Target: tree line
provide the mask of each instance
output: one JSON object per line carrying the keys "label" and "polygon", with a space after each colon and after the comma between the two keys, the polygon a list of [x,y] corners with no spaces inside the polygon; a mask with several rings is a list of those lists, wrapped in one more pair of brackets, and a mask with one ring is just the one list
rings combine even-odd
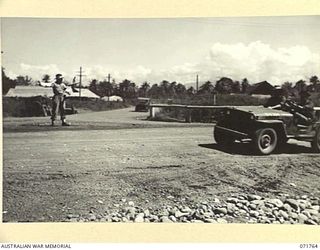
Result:
{"label": "tree line", "polygon": [[[171,82],[164,80],[159,83],[151,84],[147,82],[143,82],[139,87],[134,82],[126,79],[117,84],[115,81],[109,82],[107,80],[99,81],[95,79],[90,82],[89,89],[93,92],[102,97],[105,96],[118,95],[126,99],[130,99],[138,97],[146,97],[158,99],[163,98],[179,98],[190,97],[198,95],[229,94],[249,94],[255,89],[255,84],[250,84],[247,78],[245,78],[240,82],[227,77],[222,77],[214,83],[208,80],[199,87],[198,91],[192,86],[187,88],[184,84],[175,82],[176,81]],[[294,83],[292,82],[284,82],[281,86],[286,94],[297,96],[303,91],[315,92],[320,93],[320,79],[316,76],[309,77],[309,82],[304,80],[300,80]]]}
{"label": "tree line", "polygon": [[197,94],[205,94],[222,93],[226,94],[233,93],[245,93],[250,85],[247,79],[243,79],[241,83],[238,81],[233,81],[231,78],[223,77],[214,84],[210,81],[206,81],[205,83],[200,86],[198,91],[192,86],[188,88],[183,84],[173,81],[164,80],[158,83],[152,84],[148,82],[144,82],[139,86],[136,85],[136,83],[130,80],[126,79],[117,84],[114,80],[111,82],[106,81],[108,80],[99,81],[95,79],[90,82],[89,89],[93,92],[102,97],[105,96],[118,95],[126,99],[129,99],[139,97],[162,98],[182,98],[186,96],[193,96]]}
{"label": "tree line", "polygon": [[[176,81],[171,82],[167,80],[152,84],[148,82],[144,82],[139,86],[133,81],[126,79],[117,83],[115,80],[109,81],[107,79],[101,80],[94,79],[90,81],[88,88],[100,97],[116,95],[120,96],[125,99],[133,99],[139,97],[146,97],[158,99],[163,98],[176,98],[193,97],[199,95],[228,94],[250,94],[255,86],[249,82],[247,78],[242,79],[241,82],[227,77],[222,77],[215,82],[207,81],[202,84],[197,91],[193,86],[189,87],[182,83],[174,82]],[[320,79],[316,76],[311,76],[308,82],[304,80],[300,80],[296,82],[283,82],[282,87],[288,95],[298,95],[302,91],[316,92],[320,94]],[[11,79],[7,76],[6,76],[4,68],[2,68],[2,90],[4,95],[12,88],[18,85],[31,85],[33,81],[29,76],[19,76],[15,79]],[[50,76],[46,74],[42,77],[42,81],[46,82],[50,82]]]}

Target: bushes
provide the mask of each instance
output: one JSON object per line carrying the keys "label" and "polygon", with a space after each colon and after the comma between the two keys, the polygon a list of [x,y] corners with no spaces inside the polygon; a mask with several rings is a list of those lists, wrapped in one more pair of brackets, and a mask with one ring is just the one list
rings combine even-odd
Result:
{"label": "bushes", "polygon": [[[184,99],[174,99],[169,101],[175,104],[190,105],[209,106],[253,106],[262,105],[266,102],[266,98],[262,98],[254,97],[249,95],[241,94],[219,94],[215,97],[212,95],[199,95],[192,97],[188,97]],[[185,121],[189,117],[192,122],[198,122],[207,123],[214,122],[217,116],[221,110],[217,109],[203,109],[193,108],[188,111],[183,108],[161,108],[161,111],[156,114],[151,120],[174,121]],[[156,100],[152,100],[153,103],[168,103],[168,100],[162,99],[158,99]],[[190,112],[189,114],[186,112]]]}
{"label": "bushes", "polygon": [[179,108],[170,107],[166,108],[160,108],[160,111],[155,114],[155,117],[150,117],[149,120],[163,121],[172,122],[184,122],[188,121],[192,122],[211,123],[216,121],[217,114],[218,115],[221,111],[221,109],[196,109],[198,108],[191,109]]}
{"label": "bushes", "polygon": [[267,98],[260,98],[248,95],[242,94],[238,94],[230,95],[224,94],[226,95],[220,94],[222,95],[217,95],[217,105],[244,106],[257,106],[265,104]]}
{"label": "bushes", "polygon": [[[51,98],[40,96],[34,97],[3,97],[3,117],[23,117],[44,116],[44,112],[43,107],[46,106],[51,108],[52,103]],[[72,107],[72,106],[76,109],[91,111],[101,111],[128,107],[130,105],[120,102],[107,102],[99,99],[82,97],[81,99],[72,97],[68,97],[66,101],[66,107]]]}
{"label": "bushes", "polygon": [[129,104],[121,102],[109,102],[99,99],[93,98],[89,98],[81,97],[83,98],[75,97],[68,97],[66,101],[67,105],[67,107],[71,107],[72,105],[75,109],[79,109],[91,111],[104,111],[108,110],[117,109],[128,107],[130,106]]}
{"label": "bushes", "polygon": [[13,116],[14,117],[25,117],[40,116],[44,116],[43,104],[45,106],[46,106],[50,107],[51,103],[51,99],[47,97],[37,96],[35,97],[3,97],[3,117]]}
{"label": "bushes", "polygon": [[186,110],[182,108],[175,108],[167,107],[165,108],[161,108],[161,111],[157,113],[156,113],[155,117],[150,117],[149,120],[163,121],[170,122],[185,122],[186,116]]}
{"label": "bushes", "polygon": [[[183,98],[174,98],[171,102],[175,104],[192,105],[197,105],[210,106],[217,105],[222,106],[226,105],[235,106],[251,106],[262,105],[266,102],[266,98],[259,98],[244,94],[218,94],[214,97],[213,95],[209,94],[205,94],[203,95],[190,96]],[[169,99],[152,99],[152,103],[167,103]]]}

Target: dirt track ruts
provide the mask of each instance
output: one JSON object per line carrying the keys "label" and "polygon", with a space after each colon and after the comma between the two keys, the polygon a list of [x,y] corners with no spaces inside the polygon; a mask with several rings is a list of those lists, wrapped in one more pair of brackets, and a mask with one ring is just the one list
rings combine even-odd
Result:
{"label": "dirt track ruts", "polygon": [[90,210],[101,211],[112,207],[122,199],[131,200],[140,205],[148,207],[177,203],[181,201],[198,202],[216,197],[226,197],[234,193],[254,193],[271,197],[282,192],[292,196],[305,194],[320,197],[320,154],[312,154],[307,143],[291,141],[283,152],[269,156],[254,156],[247,145],[236,144],[232,149],[223,150],[214,143],[212,136],[213,124],[190,124],[153,122],[144,120],[146,114],[132,112],[128,109],[114,111],[81,114],[69,117],[73,125],[82,129],[56,127],[50,129],[48,118],[22,119],[10,118],[4,119],[3,150],[3,217],[4,221],[63,221],[68,213],[87,214]]}

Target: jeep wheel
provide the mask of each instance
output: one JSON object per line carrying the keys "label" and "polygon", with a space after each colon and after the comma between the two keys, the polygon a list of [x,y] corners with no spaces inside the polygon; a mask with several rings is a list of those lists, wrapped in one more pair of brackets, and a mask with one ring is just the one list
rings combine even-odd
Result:
{"label": "jeep wheel", "polygon": [[224,146],[227,146],[234,142],[234,140],[229,134],[225,133],[226,132],[216,127],[214,129],[214,138],[217,144]]}
{"label": "jeep wheel", "polygon": [[318,128],[315,136],[312,142],[311,143],[312,148],[314,152],[319,153],[320,153],[320,128]]}
{"label": "jeep wheel", "polygon": [[275,130],[271,128],[263,128],[265,129],[261,129],[257,130],[253,139],[253,144],[255,151],[259,154],[267,155],[272,153],[275,149],[277,146],[278,139],[277,134]]}

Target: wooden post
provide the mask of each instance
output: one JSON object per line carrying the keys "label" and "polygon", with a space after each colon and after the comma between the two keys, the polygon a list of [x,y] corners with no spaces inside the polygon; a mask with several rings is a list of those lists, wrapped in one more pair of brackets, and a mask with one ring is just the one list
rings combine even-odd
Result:
{"label": "wooden post", "polygon": [[149,110],[150,114],[150,117],[153,118],[153,108],[154,107],[150,106],[150,112]]}
{"label": "wooden post", "polygon": [[187,123],[191,123],[192,122],[191,115],[191,109],[187,108],[186,109],[186,116],[185,120]]}

